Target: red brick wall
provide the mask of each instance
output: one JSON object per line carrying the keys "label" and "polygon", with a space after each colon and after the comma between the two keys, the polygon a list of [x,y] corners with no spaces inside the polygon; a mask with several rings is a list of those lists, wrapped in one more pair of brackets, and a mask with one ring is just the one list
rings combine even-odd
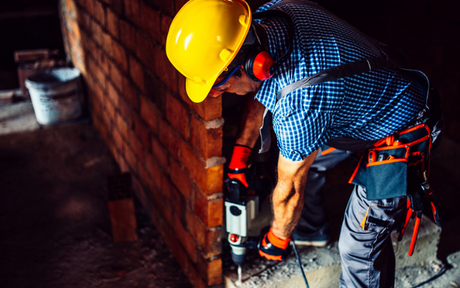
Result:
{"label": "red brick wall", "polygon": [[82,71],[88,88],[89,102],[94,122],[122,170],[131,172],[136,194],[146,209],[152,213],[153,222],[165,237],[167,243],[193,285],[199,288],[222,284],[221,246],[223,201],[222,184],[223,173],[222,140],[222,104],[220,98],[206,100],[202,105],[189,102],[184,89],[184,79],[167,60],[164,47],[167,32],[175,12],[187,1],[141,0],[60,0],[63,32],[68,56],[76,67]]}

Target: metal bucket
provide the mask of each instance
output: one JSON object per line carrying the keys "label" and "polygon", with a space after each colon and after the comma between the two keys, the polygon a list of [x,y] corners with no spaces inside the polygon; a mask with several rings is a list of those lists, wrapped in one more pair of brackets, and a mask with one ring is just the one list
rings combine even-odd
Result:
{"label": "metal bucket", "polygon": [[36,118],[38,123],[43,125],[58,124],[68,122],[78,119],[82,114],[82,100],[83,95],[82,90],[81,74],[79,70],[74,68],[56,68],[38,72],[30,76],[26,79],[25,84],[29,91]]}

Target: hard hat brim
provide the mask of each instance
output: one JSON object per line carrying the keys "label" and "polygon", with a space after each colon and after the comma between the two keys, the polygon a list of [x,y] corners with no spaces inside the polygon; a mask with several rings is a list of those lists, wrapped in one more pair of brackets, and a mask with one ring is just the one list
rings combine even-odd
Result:
{"label": "hard hat brim", "polygon": [[205,99],[208,95],[210,92],[215,81],[209,81],[205,84],[197,83],[194,81],[188,78],[186,78],[186,92],[188,96],[191,100],[192,101],[196,103],[200,103],[205,100]]}

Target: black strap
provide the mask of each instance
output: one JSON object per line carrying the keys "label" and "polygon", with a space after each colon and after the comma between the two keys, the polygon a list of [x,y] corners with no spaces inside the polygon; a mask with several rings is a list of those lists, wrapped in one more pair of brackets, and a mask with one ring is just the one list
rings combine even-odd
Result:
{"label": "black strap", "polygon": [[392,62],[382,57],[374,57],[365,59],[332,67],[309,77],[307,77],[290,84],[279,91],[277,95],[277,101],[283,97],[289,93],[297,89],[339,79],[374,70],[384,68],[394,68]]}

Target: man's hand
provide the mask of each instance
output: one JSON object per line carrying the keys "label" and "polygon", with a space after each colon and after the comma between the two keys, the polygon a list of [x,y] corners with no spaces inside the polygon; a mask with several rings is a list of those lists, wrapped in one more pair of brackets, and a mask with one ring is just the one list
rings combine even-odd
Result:
{"label": "man's hand", "polygon": [[281,239],[274,235],[271,229],[260,241],[258,245],[259,253],[261,256],[266,258],[270,260],[274,260],[279,261],[285,260],[291,251],[289,243],[292,238],[285,239]]}
{"label": "man's hand", "polygon": [[251,150],[249,147],[241,145],[235,145],[229,167],[228,177],[231,179],[235,179],[240,181],[245,187],[248,187],[248,183],[247,183],[245,175],[245,171],[247,167],[247,162],[251,152]]}

